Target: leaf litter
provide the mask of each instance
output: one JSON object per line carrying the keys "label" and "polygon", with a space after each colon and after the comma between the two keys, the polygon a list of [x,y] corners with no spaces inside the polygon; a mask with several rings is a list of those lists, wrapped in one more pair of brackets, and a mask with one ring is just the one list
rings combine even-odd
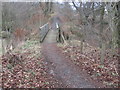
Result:
{"label": "leaf litter", "polygon": [[10,51],[10,52],[3,55],[2,58],[2,67],[3,69],[1,74],[2,78],[2,86],[5,88],[38,88],[36,87],[43,88],[53,88],[62,87],[59,85],[61,85],[58,81],[58,80],[54,78],[54,76],[47,73],[47,69],[46,64],[44,61],[44,59],[41,55],[41,48],[39,42],[29,41],[28,42],[24,44],[25,45],[19,47],[13,51]]}
{"label": "leaf litter", "polygon": [[65,53],[66,57],[70,57],[73,63],[82,69],[82,70],[87,72],[93,80],[98,80],[96,81],[101,82],[108,87],[118,87],[119,83],[118,66],[118,56],[116,55],[111,56],[111,53],[109,53],[113,51],[109,50],[106,50],[104,62],[104,64],[100,64],[100,49],[95,47],[93,47],[88,44],[83,49],[83,53],[80,52],[80,45],[79,47],[80,43],[78,40],[77,44],[79,44],[79,45],[66,45],[58,44],[58,45],[62,50],[64,55]]}

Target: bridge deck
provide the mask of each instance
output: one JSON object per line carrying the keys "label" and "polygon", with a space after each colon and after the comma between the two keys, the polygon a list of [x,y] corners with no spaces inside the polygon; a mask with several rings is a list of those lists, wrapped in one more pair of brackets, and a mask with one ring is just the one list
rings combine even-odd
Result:
{"label": "bridge deck", "polygon": [[50,29],[43,42],[46,43],[56,43],[57,42],[56,39],[57,34],[57,30],[54,30]]}

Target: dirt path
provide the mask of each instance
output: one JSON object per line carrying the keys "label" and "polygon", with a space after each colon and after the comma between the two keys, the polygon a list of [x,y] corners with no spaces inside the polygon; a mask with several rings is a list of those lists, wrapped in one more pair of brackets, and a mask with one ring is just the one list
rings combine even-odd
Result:
{"label": "dirt path", "polygon": [[57,47],[56,42],[55,36],[57,35],[55,35],[56,31],[54,30],[50,30],[42,46],[42,51],[43,55],[46,60],[47,65],[48,63],[49,73],[51,74],[59,80],[66,86],[64,87],[79,88],[91,88],[100,87],[94,84],[96,83],[94,83],[90,82],[85,74],[79,70],[80,69],[76,67],[69,59],[70,58],[65,58],[65,57],[61,52],[61,50]]}

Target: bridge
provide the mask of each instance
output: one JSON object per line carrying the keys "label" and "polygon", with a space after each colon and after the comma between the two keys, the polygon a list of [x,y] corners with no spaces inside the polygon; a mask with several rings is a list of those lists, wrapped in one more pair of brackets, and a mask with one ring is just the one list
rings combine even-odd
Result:
{"label": "bridge", "polygon": [[63,35],[63,31],[61,29],[59,24],[57,23],[52,24],[55,25],[56,28],[50,28],[50,26],[47,22],[47,24],[45,24],[41,27],[40,28],[40,37],[41,35],[40,39],[41,43],[44,43],[40,46],[42,46],[42,51],[41,51],[43,56],[45,60],[48,64],[47,64],[49,68],[49,70],[48,71],[61,82],[63,82],[65,86],[69,87],[78,88],[89,88],[93,87],[94,88],[99,86],[93,84],[93,83],[88,80],[86,80],[86,77],[88,76],[84,76],[82,72],[77,68],[76,67],[74,63],[73,65],[73,61],[72,63],[69,57],[67,59],[66,57],[57,46],[56,43],[58,42],[62,43],[66,43]]}
{"label": "bridge", "polygon": [[40,42],[43,43],[43,42],[48,43],[52,43],[61,42],[59,43],[63,42],[62,43],[66,42],[64,36],[63,35],[63,31],[61,29],[59,24],[58,23],[54,23],[55,27],[56,28],[50,28],[52,27],[48,24],[50,23],[47,23],[45,24],[39,28],[40,32]]}

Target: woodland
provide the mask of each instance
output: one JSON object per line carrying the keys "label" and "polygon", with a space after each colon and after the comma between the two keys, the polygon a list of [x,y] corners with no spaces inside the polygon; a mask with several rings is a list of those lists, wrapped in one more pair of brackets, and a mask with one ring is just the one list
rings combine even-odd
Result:
{"label": "woodland", "polygon": [[114,88],[120,88],[120,84],[119,80],[120,78],[119,74],[120,66],[119,68],[120,62],[119,64],[120,56],[120,2],[75,2],[71,0],[70,2],[49,2],[49,0],[45,2],[1,2],[0,5],[1,10],[0,15],[1,15],[0,20],[1,27],[0,28],[0,44],[1,42],[0,51],[0,58],[1,56],[0,63],[0,87],[5,88]]}

